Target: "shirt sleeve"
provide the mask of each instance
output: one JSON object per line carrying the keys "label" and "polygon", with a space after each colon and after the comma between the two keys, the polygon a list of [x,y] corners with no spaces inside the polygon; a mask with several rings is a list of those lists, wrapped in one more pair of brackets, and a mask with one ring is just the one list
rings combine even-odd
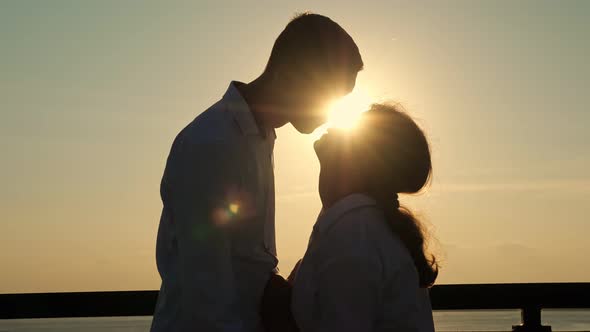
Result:
{"label": "shirt sleeve", "polygon": [[318,271],[318,299],[320,315],[318,325],[318,331],[333,332],[358,332],[373,331],[380,299],[380,270],[377,265],[361,255],[354,255],[348,254],[329,261]]}
{"label": "shirt sleeve", "polygon": [[180,145],[168,165],[169,195],[173,226],[176,236],[179,254],[178,258],[181,306],[180,323],[184,331],[236,332],[243,331],[242,321],[238,304],[237,288],[230,254],[231,246],[228,229],[237,218],[238,202],[233,202],[231,195],[241,189],[240,166],[239,159],[233,150],[224,144],[208,144],[206,145]]}

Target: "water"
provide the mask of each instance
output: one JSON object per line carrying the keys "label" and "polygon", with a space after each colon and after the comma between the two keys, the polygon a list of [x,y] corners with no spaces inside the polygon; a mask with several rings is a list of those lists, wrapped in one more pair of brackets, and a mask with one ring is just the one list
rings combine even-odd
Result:
{"label": "water", "polygon": [[[6,332],[120,332],[148,332],[152,317],[106,317],[104,318],[82,318],[46,319],[0,320],[0,332]],[[515,310],[506,310],[502,311],[438,311],[434,313],[436,327],[437,331],[511,331],[511,326],[520,323],[520,312]],[[551,325],[554,331],[590,331],[590,310],[543,310],[543,321],[545,325]]]}

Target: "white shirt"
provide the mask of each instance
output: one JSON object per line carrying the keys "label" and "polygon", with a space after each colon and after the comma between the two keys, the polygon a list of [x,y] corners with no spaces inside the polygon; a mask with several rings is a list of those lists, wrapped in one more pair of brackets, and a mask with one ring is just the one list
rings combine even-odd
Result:
{"label": "white shirt", "polygon": [[419,289],[419,281],[417,272],[410,255],[400,240],[391,230],[383,213],[377,207],[374,200],[364,194],[353,194],[344,198],[322,213],[316,223],[307,250],[295,279],[292,302],[292,308],[295,319],[302,332],[330,332],[409,331],[430,332],[434,331],[432,312],[427,289]]}
{"label": "white shirt", "polygon": [[151,332],[170,331],[246,332],[260,331],[259,304],[266,283],[270,274],[277,266],[274,223],[274,186],[273,163],[274,130],[260,130],[247,104],[236,87],[239,82],[232,82],[222,99],[204,112],[179,133],[173,144],[161,183],[163,209],[158,232],[156,255],[158,269],[162,282],[151,328]]}

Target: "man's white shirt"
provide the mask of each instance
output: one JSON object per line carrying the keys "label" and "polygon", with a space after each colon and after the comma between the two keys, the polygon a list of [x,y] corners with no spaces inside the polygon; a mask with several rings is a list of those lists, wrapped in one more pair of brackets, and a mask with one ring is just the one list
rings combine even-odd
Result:
{"label": "man's white shirt", "polygon": [[163,207],[158,234],[156,253],[157,263],[162,282],[151,330],[152,332],[175,331],[247,332],[260,330],[259,303],[269,276],[277,267],[274,219],[274,184],[273,165],[274,129],[260,129],[249,107],[237,88],[238,82],[232,82],[222,99],[201,114],[178,134],[172,146],[161,184]]}

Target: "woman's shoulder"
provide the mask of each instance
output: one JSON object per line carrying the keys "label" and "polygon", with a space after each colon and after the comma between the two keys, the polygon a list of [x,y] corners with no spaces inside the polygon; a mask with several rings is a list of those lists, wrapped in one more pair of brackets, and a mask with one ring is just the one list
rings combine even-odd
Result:
{"label": "woman's shoulder", "polygon": [[383,215],[376,206],[368,205],[349,210],[349,211],[340,215],[332,224],[330,228],[326,233],[330,238],[335,238],[343,240],[352,241],[361,243],[366,242],[371,242],[371,240],[375,240],[375,236],[381,231],[380,229],[385,223],[385,219]]}
{"label": "woman's shoulder", "polygon": [[370,205],[351,210],[340,216],[338,221],[332,226],[326,239],[331,242],[341,244],[337,247],[345,252],[352,251],[361,254],[381,257],[381,260],[387,260],[390,265],[393,262],[404,262],[410,259],[409,254],[400,239],[392,230],[387,219],[381,209],[374,205]]}

